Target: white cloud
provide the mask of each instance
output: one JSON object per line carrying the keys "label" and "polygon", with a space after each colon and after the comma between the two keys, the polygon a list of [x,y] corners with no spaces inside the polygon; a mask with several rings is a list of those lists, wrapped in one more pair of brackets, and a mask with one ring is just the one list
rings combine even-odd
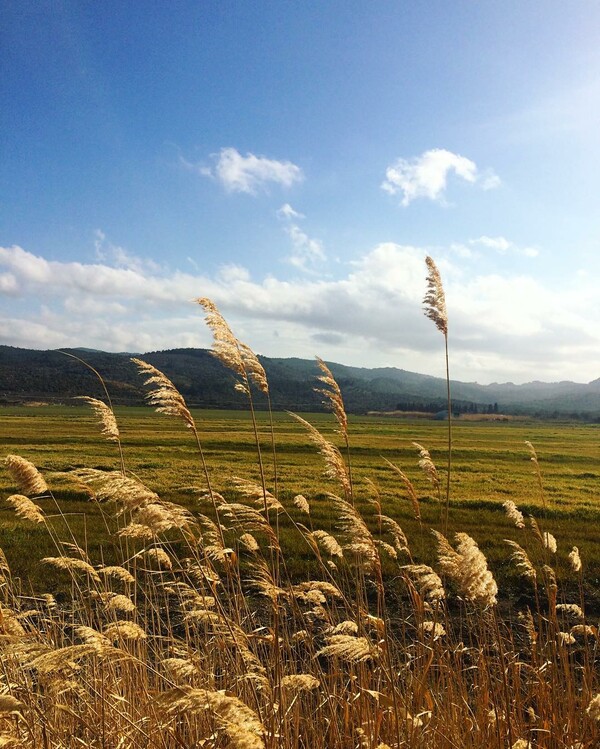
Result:
{"label": "white cloud", "polygon": [[481,188],[485,191],[495,189],[501,186],[502,182],[499,176],[490,170],[481,176]]}
{"label": "white cloud", "polygon": [[483,235],[476,239],[469,240],[469,244],[483,247],[491,249],[501,254],[510,253],[532,258],[539,256],[539,249],[530,246],[520,247],[513,242],[501,236],[497,237],[491,237]]}
{"label": "white cloud", "polygon": [[4,273],[0,275],[0,293],[11,295],[18,293],[18,283],[16,277],[11,273]]}
{"label": "white cloud", "polygon": [[311,238],[296,225],[294,224],[285,228],[292,242],[293,250],[292,254],[288,257],[288,261],[297,268],[304,271],[309,271],[316,265],[324,261],[326,257],[320,240]]}
{"label": "white cloud", "polygon": [[148,270],[152,272],[156,272],[160,270],[160,266],[152,260],[144,258],[140,258],[131,254],[121,246],[114,244],[108,240],[105,233],[101,229],[96,229],[94,233],[94,244],[96,259],[102,262],[107,262],[118,268],[125,268],[140,273]]}
{"label": "white cloud", "polygon": [[286,202],[277,212],[278,218],[287,223],[284,230],[291,240],[293,249],[291,254],[287,257],[287,261],[296,268],[305,272],[312,272],[327,259],[321,241],[308,236],[293,219],[305,219],[304,215],[294,210],[290,204]]}
{"label": "white cloud", "polygon": [[[0,343],[37,348],[81,345],[113,351],[143,351],[186,346],[209,346],[212,338],[202,322],[202,312],[190,302],[200,296],[213,297],[239,336],[259,352],[273,356],[311,356],[316,353],[333,360],[365,367],[390,365],[431,374],[443,375],[442,339],[422,311],[425,277],[424,257],[431,249],[382,243],[349,266],[342,278],[325,280],[314,275],[289,281],[270,276],[258,281],[243,266],[225,265],[216,276],[163,270],[118,268],[102,263],[76,263],[49,261],[17,247],[0,248],[0,274],[12,276],[13,296],[0,299]],[[492,274],[477,272],[477,258],[461,262],[450,248],[434,253],[443,277],[450,319],[451,376],[468,381],[551,379],[592,380],[600,375],[600,304],[593,274],[574,274],[548,289],[537,275],[516,275],[508,270]]]}
{"label": "white cloud", "polygon": [[474,161],[444,149],[430,149],[420,156],[409,160],[400,158],[386,169],[386,178],[381,187],[391,195],[402,194],[402,205],[407,206],[416,198],[425,198],[443,203],[449,175],[452,171],[459,177],[469,183],[479,183],[483,190],[492,189],[500,185],[500,179],[489,169],[482,175]]}
{"label": "white cloud", "polygon": [[303,180],[304,176],[301,168],[289,161],[280,161],[248,153],[244,156],[238,152],[235,148],[227,147],[214,156],[215,163],[213,167],[199,167],[200,173],[215,179],[229,192],[240,192],[255,195],[260,189],[264,189],[269,182],[287,188]]}
{"label": "white cloud", "polygon": [[301,219],[306,217],[292,208],[293,207],[288,203],[286,203],[278,209],[277,214],[278,218],[285,220],[294,219],[292,218]]}

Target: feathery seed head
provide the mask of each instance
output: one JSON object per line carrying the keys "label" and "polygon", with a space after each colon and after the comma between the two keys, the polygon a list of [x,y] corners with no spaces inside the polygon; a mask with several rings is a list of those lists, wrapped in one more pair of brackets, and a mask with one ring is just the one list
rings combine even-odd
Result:
{"label": "feathery seed head", "polygon": [[78,571],[87,574],[96,582],[100,582],[100,578],[97,572],[89,563],[77,558],[60,556],[62,557],[48,557],[41,559],[42,563],[50,564],[57,568],[71,572]]}
{"label": "feathery seed head", "polygon": [[425,261],[428,269],[427,280],[427,290],[423,302],[425,315],[434,322],[437,328],[446,336],[448,332],[448,320],[446,306],[445,295],[439,270],[431,257],[427,256]]}
{"label": "feathery seed head", "polygon": [[416,565],[407,565],[402,567],[402,570],[406,572],[414,584],[422,598],[430,603],[434,604],[443,600],[446,596],[442,581],[438,574],[429,566],[422,564]]}
{"label": "feathery seed head", "polygon": [[544,574],[544,580],[548,594],[555,597],[558,589],[556,577],[556,574],[553,568],[548,565],[544,565],[542,569]]}
{"label": "feathery seed head", "polygon": [[378,519],[382,527],[385,531],[391,535],[394,547],[397,552],[409,552],[408,541],[404,532],[398,523],[394,519],[384,515],[377,515]]}
{"label": "feathery seed head", "polygon": [[253,553],[257,552],[259,549],[259,545],[255,538],[252,534],[248,533],[243,533],[239,539],[240,541],[247,550]]}
{"label": "feathery seed head", "polygon": [[343,549],[335,538],[324,530],[315,530],[310,535],[325,552],[331,556],[342,558],[343,556]]}
{"label": "feathery seed head", "polygon": [[258,715],[247,705],[235,696],[229,696],[220,691],[212,691],[187,687],[182,687],[161,694],[158,701],[170,715],[204,715],[209,714],[214,720],[219,730],[223,731],[232,749],[264,749],[265,745],[263,739],[265,728]]}
{"label": "feathery seed head", "polygon": [[22,493],[28,496],[39,496],[46,493],[48,490],[47,484],[35,466],[29,461],[17,455],[9,454],[5,459],[5,464],[12,478]]}
{"label": "feathery seed head", "polygon": [[435,465],[428,450],[420,444],[414,441],[412,445],[418,449],[420,458],[418,464],[436,490],[439,490],[440,482],[437,470]]}
{"label": "feathery seed head", "polygon": [[568,556],[569,561],[572,571],[576,573],[580,572],[582,568],[582,564],[578,547],[574,546],[572,550]]}
{"label": "feathery seed head", "polygon": [[557,543],[556,539],[553,535],[548,532],[543,532],[543,543],[545,548],[549,550],[552,554],[556,554],[557,548]]}
{"label": "feathery seed head", "polygon": [[11,695],[9,694],[0,694],[0,714],[5,715],[20,712],[26,707],[23,703]]}
{"label": "feathery seed head", "polygon": [[566,646],[570,645],[575,644],[576,640],[574,636],[569,632],[565,632],[559,631],[557,634],[557,641],[559,645]]}
{"label": "feathery seed head", "polygon": [[590,718],[595,721],[600,721],[600,694],[596,694],[591,700],[586,710],[587,713]]}
{"label": "feathery seed head", "polygon": [[447,540],[441,533],[434,531],[438,546],[438,555],[441,568],[456,585],[459,593],[467,600],[479,606],[486,607],[496,604],[497,585],[492,574],[487,567],[487,561],[474,540],[466,533],[456,533],[457,551],[453,549]]}
{"label": "feathery seed head", "polygon": [[527,446],[530,456],[531,461],[533,462],[536,467],[538,467],[539,463],[537,454],[535,449],[533,445],[530,441],[525,441],[525,445]]}
{"label": "feathery seed head", "polygon": [[535,582],[537,578],[537,573],[525,550],[517,543],[506,538],[505,541],[513,550],[511,557],[511,559],[515,564],[522,576]]}
{"label": "feathery seed head", "polygon": [[22,518],[38,524],[45,522],[42,509],[30,499],[23,495],[16,494],[11,496],[6,499],[6,502],[14,508],[17,515]]}
{"label": "feathery seed head", "polygon": [[320,680],[310,674],[303,673],[299,674],[292,674],[284,676],[281,680],[281,686],[284,691],[292,695],[297,694],[301,692],[312,691],[316,689],[320,686]]}
{"label": "feathery seed head", "polygon": [[209,298],[199,298],[195,301],[204,308],[206,318],[206,322],[213,334],[214,340],[212,350],[213,355],[225,366],[233,371],[244,380],[246,380],[246,374],[239,344],[236,338],[222,315],[214,303]]}
{"label": "feathery seed head", "polygon": [[320,388],[315,388],[315,391],[321,394],[325,399],[324,403],[333,413],[339,425],[339,432],[347,438],[348,432],[348,422],[345,410],[341,391],[339,386],[325,362],[321,358],[316,357],[317,363],[322,373],[318,378],[326,387]]}
{"label": "feathery seed head", "polygon": [[206,321],[213,334],[213,342],[212,353],[225,366],[242,379],[236,384],[236,388],[248,394],[248,384],[251,380],[261,392],[268,395],[269,387],[265,371],[258,358],[251,348],[237,339],[226,321],[214,303],[209,298],[200,298],[195,301],[202,306],[206,315]]}
{"label": "feathery seed head", "polygon": [[576,624],[571,627],[570,632],[574,637],[588,638],[592,637],[596,639],[598,638],[598,629],[594,627],[588,625],[582,624]]}
{"label": "feathery seed head", "polygon": [[127,584],[131,584],[135,583],[135,577],[127,570],[121,566],[113,565],[115,566],[105,566],[98,569],[98,574],[105,577],[111,577],[121,581]]}
{"label": "feathery seed head", "polygon": [[167,552],[162,547],[154,547],[144,551],[144,557],[151,566],[158,569],[172,570],[173,566],[171,559]]}
{"label": "feathery seed head", "polygon": [[120,437],[119,431],[114,412],[107,404],[100,400],[87,396],[78,396],[79,399],[83,400],[89,404],[96,415],[99,419],[99,423],[102,428],[101,433],[110,441],[118,441]]}
{"label": "feathery seed head", "polygon": [[506,500],[503,504],[506,514],[509,520],[512,521],[517,528],[521,529],[525,527],[525,523],[523,514],[519,511],[515,503],[510,500]]}
{"label": "feathery seed head", "polygon": [[529,641],[532,646],[537,642],[538,636],[533,616],[529,608],[528,608],[523,612],[518,612],[518,619],[526,631]]}
{"label": "feathery seed head", "polygon": [[114,642],[122,640],[128,640],[137,641],[147,639],[147,634],[139,625],[134,622],[128,621],[118,620],[111,623],[104,628],[103,633],[106,638]]}
{"label": "feathery seed head", "polygon": [[194,664],[186,658],[172,657],[168,658],[164,658],[161,662],[163,668],[171,680],[178,684],[186,684],[192,676],[196,674],[197,670]]}
{"label": "feathery seed head", "polygon": [[584,613],[580,606],[576,604],[560,603],[556,605],[557,612],[562,613],[565,617],[574,621],[582,622],[584,619]]}
{"label": "feathery seed head", "polygon": [[315,656],[321,656],[336,657],[344,661],[351,663],[358,663],[377,659],[381,653],[380,648],[371,644],[367,638],[341,634],[336,634],[326,638],[327,645],[319,650]]}
{"label": "feathery seed head", "polygon": [[291,412],[287,413],[294,418],[307,429],[309,438],[318,448],[325,462],[326,467],[325,474],[327,478],[337,480],[341,485],[346,496],[351,496],[352,490],[349,473],[343,458],[338,448],[326,439],[316,428],[303,418]]}
{"label": "feathery seed head", "polygon": [[419,628],[422,634],[435,641],[442,637],[446,635],[446,631],[440,623],[432,621],[423,621]]}
{"label": "feathery seed head", "polygon": [[137,366],[140,374],[146,376],[145,385],[154,385],[153,389],[147,394],[146,398],[156,411],[182,419],[188,428],[195,428],[194,420],[187,406],[183,397],[169,378],[156,368],[144,361],[136,358],[130,359]]}
{"label": "feathery seed head", "polygon": [[299,494],[294,497],[293,502],[294,506],[298,508],[302,512],[309,515],[310,513],[310,505],[307,499],[303,495]]}

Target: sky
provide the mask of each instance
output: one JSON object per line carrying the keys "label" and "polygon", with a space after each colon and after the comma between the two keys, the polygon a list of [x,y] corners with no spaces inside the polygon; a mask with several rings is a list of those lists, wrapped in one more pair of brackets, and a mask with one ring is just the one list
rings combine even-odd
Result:
{"label": "sky", "polygon": [[444,375],[443,336],[423,313],[427,254],[437,263],[446,292],[451,377],[481,383],[573,380],[584,383],[600,377],[600,44],[600,2],[579,2],[351,0],[244,0],[127,0],[5,0],[0,8],[0,344],[39,349],[80,346],[111,351],[143,352],[182,347],[209,347],[212,340],[196,298],[211,297],[239,337],[261,355],[323,359],[356,366],[391,366],[437,376]]}

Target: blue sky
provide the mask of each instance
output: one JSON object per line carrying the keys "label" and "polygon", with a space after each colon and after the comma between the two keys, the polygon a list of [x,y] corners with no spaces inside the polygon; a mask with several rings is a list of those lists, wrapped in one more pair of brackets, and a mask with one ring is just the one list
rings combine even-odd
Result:
{"label": "blue sky", "polygon": [[600,377],[599,220],[600,170],[600,5],[596,2],[281,2],[89,2],[8,0],[0,8],[0,125],[2,133],[0,183],[0,343],[41,349],[80,345],[115,351],[141,351],[211,344],[195,297],[211,296],[239,336],[259,353],[274,356],[313,356],[360,366],[394,366],[435,375],[444,373],[440,334],[421,312],[427,253],[438,263],[446,289],[453,377],[471,381],[590,380]]}

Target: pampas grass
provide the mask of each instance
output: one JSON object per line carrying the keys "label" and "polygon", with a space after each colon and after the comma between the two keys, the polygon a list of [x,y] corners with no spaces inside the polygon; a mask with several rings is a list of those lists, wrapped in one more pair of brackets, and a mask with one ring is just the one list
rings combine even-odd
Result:
{"label": "pampas grass", "polygon": [[[345,455],[306,419],[294,415],[324,459],[327,478],[335,482],[338,495],[324,488],[318,495],[289,494],[269,484],[257,451],[259,481],[232,476],[222,495],[211,486],[209,461],[201,458],[208,494],[183,506],[158,493],[128,471],[116,453],[117,470],[75,469],[70,476],[105,511],[116,558],[107,563],[67,526],[65,513],[56,528],[40,504],[51,498],[44,475],[25,458],[9,455],[4,464],[19,492],[6,498],[18,521],[50,535],[57,552],[40,560],[61,582],[60,595],[35,591],[12,577],[6,558],[0,551],[0,746],[39,749],[468,749],[592,749],[600,743],[600,680],[597,669],[598,628],[586,613],[582,566],[578,549],[533,517],[527,527],[514,501],[505,502],[507,533],[519,534],[519,543],[508,538],[503,564],[512,565],[522,601],[509,590],[498,589],[493,567],[476,538],[465,533],[425,533],[417,492],[404,470],[390,463],[420,525],[417,546],[394,514],[397,503],[370,482],[368,495],[355,485],[349,466],[349,427],[340,390],[326,364],[319,362],[320,390],[332,409]],[[214,305],[203,300],[218,358],[234,371],[247,396],[253,387],[266,397],[269,387],[257,356],[237,340]],[[173,383],[160,371],[138,359],[153,408],[179,420],[202,444],[194,417]],[[431,266],[429,316],[445,336],[447,317],[441,282]],[[111,407],[90,400],[105,437],[120,435]],[[439,497],[440,479],[428,449],[416,443],[423,472]],[[572,602],[556,581],[559,566],[577,579],[581,600]],[[300,545],[312,557],[304,573],[291,576],[287,562]]]}

